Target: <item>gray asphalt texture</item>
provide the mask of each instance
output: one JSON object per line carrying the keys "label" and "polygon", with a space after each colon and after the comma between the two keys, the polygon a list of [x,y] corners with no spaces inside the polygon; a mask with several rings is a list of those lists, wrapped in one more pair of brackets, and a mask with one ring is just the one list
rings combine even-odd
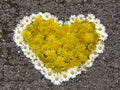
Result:
{"label": "gray asphalt texture", "polygon": [[[119,82],[120,78],[120,46],[120,0],[0,0],[0,90],[120,90]],[[105,49],[104,53],[99,56],[95,61],[93,67],[89,68],[87,72],[83,72],[82,74],[77,76],[75,79],[71,79],[67,82],[62,83],[60,86],[56,86],[52,84],[49,80],[45,79],[39,72],[40,71],[35,70],[33,66],[29,61],[29,59],[24,56],[23,53],[13,40],[13,30],[15,29],[16,25],[23,17],[27,15],[31,15],[33,13],[37,13],[39,12],[49,12],[54,15],[55,15],[60,19],[64,21],[68,19],[70,15],[75,15],[82,14],[86,15],[89,13],[94,13],[96,17],[100,19],[102,23],[106,26],[106,32],[107,32],[109,36],[107,40],[105,42]]]}

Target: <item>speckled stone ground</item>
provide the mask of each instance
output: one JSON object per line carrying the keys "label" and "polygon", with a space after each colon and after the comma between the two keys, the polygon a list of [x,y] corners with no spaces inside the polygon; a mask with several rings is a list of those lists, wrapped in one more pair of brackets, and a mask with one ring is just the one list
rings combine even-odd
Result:
{"label": "speckled stone ground", "polygon": [[[118,82],[120,79],[120,47],[120,0],[0,0],[0,90],[120,90],[119,83]],[[39,71],[35,70],[33,66],[29,61],[29,59],[25,57],[19,47],[17,47],[12,38],[13,38],[13,31],[20,19],[26,15],[29,15],[33,13],[38,13],[39,11],[44,12],[49,12],[55,15],[60,19],[65,20],[63,21],[68,20],[69,16],[73,14],[77,15],[81,13],[84,14],[92,13],[96,15],[106,27],[106,31],[109,35],[109,36],[106,42],[106,47],[104,53],[99,56],[96,60],[92,68],[90,68],[87,72],[83,72],[82,74],[77,76],[75,79],[71,79],[67,82],[64,83],[59,86],[54,86],[50,81],[45,79],[39,72]]]}

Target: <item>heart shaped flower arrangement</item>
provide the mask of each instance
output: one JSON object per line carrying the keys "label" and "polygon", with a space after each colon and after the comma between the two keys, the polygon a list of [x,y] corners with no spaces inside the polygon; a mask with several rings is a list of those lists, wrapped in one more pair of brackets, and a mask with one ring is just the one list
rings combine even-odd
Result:
{"label": "heart shaped flower arrangement", "polygon": [[75,78],[77,74],[81,74],[81,71],[86,71],[87,68],[92,66],[93,62],[94,61],[97,56],[98,58],[99,53],[103,53],[104,47],[104,41],[107,37],[108,36],[106,32],[105,31],[105,26],[101,24],[100,25],[100,20],[96,18],[93,14],[88,14],[85,18],[85,16],[81,14],[77,16],[73,15],[71,15],[70,20],[64,22],[47,12],[45,13],[41,12],[37,14],[33,14],[29,16],[25,16],[19,23],[14,31],[14,40],[18,46],[20,46],[26,57],[30,58],[32,63],[33,63],[35,68],[41,72],[45,77],[46,78],[50,80],[53,84],[58,85],[62,83],[63,81],[67,81],[71,78]]}

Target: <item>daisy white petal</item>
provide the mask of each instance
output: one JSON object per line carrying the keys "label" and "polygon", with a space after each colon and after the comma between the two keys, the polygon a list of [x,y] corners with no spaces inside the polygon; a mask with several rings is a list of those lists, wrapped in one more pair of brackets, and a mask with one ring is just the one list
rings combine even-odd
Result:
{"label": "daisy white petal", "polygon": [[64,24],[68,24],[70,27],[71,23],[70,21],[69,21],[65,21]]}
{"label": "daisy white petal", "polygon": [[62,77],[63,82],[64,81],[68,81],[70,79],[70,75],[66,72],[63,72],[61,73]]}
{"label": "daisy white petal", "polygon": [[35,59],[31,59],[31,63],[34,64],[36,64],[39,60],[39,58],[37,57],[33,58]]}
{"label": "daisy white petal", "polygon": [[86,18],[87,21],[92,22],[94,21],[95,17],[93,14],[88,14]]}
{"label": "daisy white petal", "polygon": [[90,60],[87,60],[85,63],[85,64],[87,67],[91,67],[93,64],[94,63]]}
{"label": "daisy white petal", "polygon": [[78,15],[77,18],[80,22],[84,21],[85,20],[85,16],[81,14],[82,15]]}
{"label": "daisy white petal", "polygon": [[29,50],[29,45],[27,44],[23,44],[23,46],[21,48],[23,52],[25,51],[29,51],[30,49]]}
{"label": "daisy white petal", "polygon": [[108,34],[104,32],[105,33],[101,33],[100,35],[100,39],[104,41],[105,40],[107,39],[108,35]]}
{"label": "daisy white petal", "polygon": [[28,25],[29,24],[33,21],[32,20],[30,17],[26,16],[23,18],[23,21],[26,22],[24,23]]}
{"label": "daisy white petal", "polygon": [[100,20],[97,18],[93,20],[93,22],[95,25],[100,24]]}
{"label": "daisy white petal", "polygon": [[23,38],[19,35],[14,34],[14,37],[13,38],[17,45],[19,46],[23,46]]}
{"label": "daisy white petal", "polygon": [[25,17],[21,20],[20,21],[19,27],[22,27],[20,28],[25,29],[29,22],[30,25],[31,21],[32,20],[28,20],[28,22],[26,22],[26,18],[27,19],[29,18]]}
{"label": "daisy white petal", "polygon": [[46,70],[48,71],[45,72],[45,77],[46,79],[50,79],[50,80],[54,78],[54,73],[50,68]]}
{"label": "daisy white petal", "polygon": [[15,33],[13,37],[13,38],[15,41],[19,40],[23,40],[22,36],[19,34]]}
{"label": "daisy white petal", "polygon": [[38,59],[34,65],[35,69],[40,70],[43,68],[43,63],[39,60]]}
{"label": "daisy white petal", "polygon": [[[30,50],[29,48],[27,49],[24,51],[23,51],[26,56],[27,57],[31,59],[32,59],[32,54],[33,54],[32,50]],[[24,50],[23,47],[22,48],[21,46],[22,50]]]}
{"label": "daisy white petal", "polygon": [[75,78],[76,76],[76,72],[77,72],[76,68],[71,68],[67,71],[71,78]]}
{"label": "daisy white petal", "polygon": [[96,47],[96,52],[99,53],[103,53],[104,47],[104,43],[103,45],[101,44],[97,44]]}
{"label": "daisy white petal", "polygon": [[77,17],[75,15],[71,15],[70,18],[70,22],[74,22],[75,21]]}
{"label": "daisy white petal", "polygon": [[81,74],[81,68],[77,67],[77,73],[76,71],[77,76],[79,74]]}
{"label": "daisy white petal", "polygon": [[93,61],[100,55],[96,53],[92,53],[93,54],[90,54],[89,58],[92,62]]}
{"label": "daisy white petal", "polygon": [[36,59],[37,58],[35,54],[36,53],[32,53],[31,55],[31,59]]}
{"label": "daisy white petal", "polygon": [[22,31],[24,30],[20,27],[19,28],[19,24],[18,27],[15,28],[14,33],[14,34],[18,35],[22,35]]}
{"label": "daisy white petal", "polygon": [[35,59],[36,57],[37,56],[33,53],[32,49],[31,52],[29,56],[30,59]]}
{"label": "daisy white petal", "polygon": [[87,71],[87,66],[84,64],[83,64],[80,69],[82,70],[80,71]]}
{"label": "daisy white petal", "polygon": [[37,15],[37,17],[40,16],[42,16],[42,18],[44,14],[41,12],[40,11]]}
{"label": "daisy white petal", "polygon": [[99,39],[98,44],[103,45],[104,45],[104,41],[102,40],[100,40]]}
{"label": "daisy white petal", "polygon": [[30,18],[32,19],[32,21],[36,20],[34,19],[37,18],[37,14],[33,14],[31,16],[30,14]]}
{"label": "daisy white petal", "polygon": [[41,68],[41,72],[44,76],[48,71],[49,70],[45,67],[42,67],[44,68]]}
{"label": "daisy white petal", "polygon": [[56,22],[58,22],[58,18],[56,16],[52,15],[51,14],[51,19],[52,19]]}
{"label": "daisy white petal", "polygon": [[22,31],[20,33],[26,28],[21,27],[20,23],[19,25],[18,23],[17,26],[15,30],[16,32],[17,30]]}
{"label": "daisy white petal", "polygon": [[50,81],[54,83],[52,84],[59,85],[63,82],[61,79],[61,75],[59,74],[55,74],[53,79],[50,79],[52,80]]}
{"label": "daisy white petal", "polygon": [[51,18],[51,14],[47,12],[43,14],[43,19],[46,20],[50,19]]}
{"label": "daisy white petal", "polygon": [[105,26],[101,24],[97,24],[96,27],[96,32],[100,34],[104,33],[105,31]]}
{"label": "daisy white petal", "polygon": [[63,25],[63,21],[61,20],[58,21],[58,22],[61,27]]}

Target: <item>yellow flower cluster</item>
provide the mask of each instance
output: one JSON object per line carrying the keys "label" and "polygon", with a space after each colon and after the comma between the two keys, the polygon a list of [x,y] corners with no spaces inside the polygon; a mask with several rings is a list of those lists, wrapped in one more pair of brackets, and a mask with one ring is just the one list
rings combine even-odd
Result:
{"label": "yellow flower cluster", "polygon": [[22,33],[23,38],[26,44],[28,44],[33,52],[42,60],[45,66],[45,67],[50,68],[56,73],[60,73],[64,71],[66,71],[70,68],[77,66],[79,66],[86,61],[91,53],[91,51],[96,49],[96,45],[99,39],[99,35],[98,34],[95,30],[95,24],[86,20],[85,20],[81,22],[77,19],[74,20],[70,25],[66,23],[64,23],[61,27],[59,22],[54,22],[56,21],[52,18],[47,19],[49,20],[45,20],[41,17],[43,16],[38,16],[32,23],[28,25]]}

